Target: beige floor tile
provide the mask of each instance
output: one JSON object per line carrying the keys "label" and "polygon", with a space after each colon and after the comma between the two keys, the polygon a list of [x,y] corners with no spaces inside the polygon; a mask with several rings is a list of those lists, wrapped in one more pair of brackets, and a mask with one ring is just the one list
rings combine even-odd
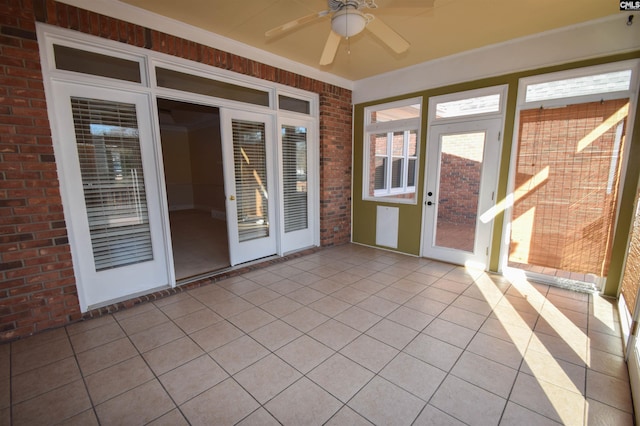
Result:
{"label": "beige floor tile", "polygon": [[591,350],[589,353],[589,358],[588,367],[591,369],[607,375],[615,377],[627,381],[629,376],[627,364],[622,357],[611,354],[610,353],[597,350]]}
{"label": "beige floor tile", "polygon": [[[401,278],[388,274],[379,270],[367,277],[367,280],[376,283],[383,285],[383,288],[390,285],[396,281]],[[375,267],[370,269],[375,270]],[[382,289],[381,287],[378,291]]]}
{"label": "beige floor tile", "polygon": [[[46,343],[35,345],[30,345],[19,352],[14,354],[11,358],[11,374],[15,376],[30,370],[44,366],[71,356],[73,352],[70,341],[66,337],[56,339]],[[12,347],[15,345],[12,342]]]}
{"label": "beige floor tile", "polygon": [[283,280],[268,286],[269,289],[278,293],[281,295],[285,295],[301,288],[303,288],[303,285],[293,281],[289,279],[283,279]]}
{"label": "beige floor tile", "polygon": [[303,305],[285,296],[282,296],[278,298],[271,301],[260,306],[260,308],[269,313],[279,318],[300,309]]}
{"label": "beige floor tile", "polygon": [[256,270],[258,271],[253,271],[243,275],[245,278],[255,282],[263,286],[269,285],[282,280],[282,277],[274,273],[268,271],[260,270]]}
{"label": "beige floor tile", "polygon": [[376,293],[376,296],[383,298],[392,302],[400,305],[405,303],[409,300],[416,295],[416,293],[412,293],[393,287],[388,287]]}
{"label": "beige floor tile", "polygon": [[608,425],[625,426],[630,426],[634,425],[634,419],[632,413],[623,411],[591,399],[588,399],[587,404],[587,418],[586,423],[590,426],[604,426]]}
{"label": "beige floor tile", "polygon": [[463,351],[462,349],[440,340],[424,334],[419,334],[403,351],[444,371],[449,371],[453,366]]}
{"label": "beige floor tile", "polygon": [[486,300],[480,300],[463,295],[459,296],[451,305],[452,306],[462,309],[487,317],[491,312],[492,308]]}
{"label": "beige floor tile", "polygon": [[118,311],[113,314],[114,318],[118,321],[120,321],[145,313],[152,311],[157,310],[156,306],[151,303],[143,303],[136,306],[130,308],[124,309]]}
{"label": "beige floor tile", "polygon": [[70,338],[73,348],[76,353],[80,353],[114,341],[121,338],[125,337],[125,333],[117,323],[113,322],[100,327],[72,335]]}
{"label": "beige floor tile", "polygon": [[364,332],[383,318],[356,306],[354,306],[335,316],[335,319],[361,332]]}
{"label": "beige floor tile", "polygon": [[[433,299],[428,296],[418,295],[405,302],[404,306],[418,311],[431,316],[435,317],[439,315],[447,308],[448,304]],[[441,291],[443,290],[436,289],[434,290]]]}
{"label": "beige floor tile", "polygon": [[521,372],[535,376],[538,381],[543,380],[577,393],[584,395],[585,389],[585,384],[586,368],[572,363],[554,358],[548,353],[542,353],[531,350],[526,352],[524,360],[520,370]]}
{"label": "beige floor tile", "polygon": [[508,397],[518,372],[514,369],[474,354],[470,352],[464,352],[460,357],[450,373],[459,378],[504,398]]}
{"label": "beige floor tile", "polygon": [[152,380],[126,392],[102,404],[96,406],[96,412],[101,424],[143,424],[156,419],[175,408],[175,405],[157,380]]}
{"label": "beige floor tile", "polygon": [[301,335],[301,332],[283,321],[277,320],[263,327],[262,327],[249,334],[252,337],[269,350],[274,351],[278,349]]}
{"label": "beige floor tile", "polygon": [[208,352],[212,351],[244,335],[242,331],[227,321],[221,321],[191,334],[190,337],[203,349]]}
{"label": "beige floor tile", "polygon": [[559,423],[512,402],[508,402],[501,420],[500,425],[509,426],[520,426],[524,425],[533,426],[558,426],[562,423]]}
{"label": "beige floor tile", "polygon": [[307,288],[323,293],[323,295],[329,295],[344,288],[348,286],[348,284],[342,283],[335,281],[330,278],[326,279],[323,279],[319,281],[308,286]]}
{"label": "beige floor tile", "polygon": [[356,305],[359,307],[377,315],[384,317],[388,315],[400,306],[399,304],[395,303],[383,298],[379,297],[374,294]]}
{"label": "beige floor tile", "polygon": [[335,298],[331,296],[327,296],[310,304],[309,307],[331,318],[332,318],[349,308],[349,307],[353,306],[345,302]]}
{"label": "beige floor tile", "polygon": [[107,325],[111,324],[116,322],[113,315],[105,315],[100,317],[81,321],[71,324],[66,327],[69,336],[73,335]]}
{"label": "beige floor tile", "polygon": [[39,425],[49,425],[61,422],[91,408],[91,403],[82,380],[76,381],[44,394],[13,406],[13,414],[12,418],[14,426],[26,425],[30,426]]}
{"label": "beige floor tile", "polygon": [[188,337],[183,337],[147,352],[143,356],[156,375],[160,375],[198,357],[204,353],[202,349]]}
{"label": "beige floor tile", "polygon": [[450,280],[443,277],[431,285],[430,289],[440,289],[448,291],[457,295],[460,295],[470,287],[471,282],[467,283],[460,283],[456,281]]}
{"label": "beige floor tile", "polygon": [[127,337],[122,338],[92,349],[76,354],[77,359],[83,375],[86,376],[111,366],[138,355],[138,351]]}
{"label": "beige floor tile", "polygon": [[190,334],[203,329],[218,322],[223,321],[223,318],[211,310],[207,308],[205,309],[199,310],[176,319],[175,320],[175,324],[179,326],[185,333]]}
{"label": "beige floor tile", "polygon": [[436,408],[431,405],[427,405],[420,414],[416,420],[413,424],[413,426],[464,426],[465,424]]}
{"label": "beige floor tile", "polygon": [[398,354],[398,350],[386,344],[365,335],[362,335],[343,348],[340,353],[368,369],[376,373],[380,371],[386,364]]}
{"label": "beige floor tile", "polygon": [[418,335],[418,331],[412,329],[392,321],[383,318],[382,320],[370,328],[366,333],[368,335],[399,350],[403,349],[406,345]]}
{"label": "beige floor tile", "polygon": [[153,374],[144,361],[142,357],[138,356],[125,361],[86,377],[85,378],[86,384],[94,404],[99,404],[136,387],[153,379]]}
{"label": "beige floor tile", "polygon": [[422,331],[426,327],[434,320],[433,316],[421,312],[404,306],[400,306],[386,317],[388,319],[418,331]]}
{"label": "beige floor tile", "polygon": [[239,297],[235,297],[231,299],[211,305],[211,309],[225,319],[238,314],[242,312],[253,308],[255,306],[253,304]]}
{"label": "beige floor tile", "polygon": [[178,328],[175,324],[171,322],[162,323],[154,327],[131,336],[130,337],[132,341],[138,350],[143,353],[185,336],[184,332]]}
{"label": "beige floor tile", "polygon": [[332,356],[309,373],[307,377],[312,380],[331,394],[345,403],[351,399],[361,388],[373,378],[374,374],[370,371],[342,355],[338,353]]}
{"label": "beige floor tile", "polygon": [[523,359],[523,355],[514,344],[497,338],[480,333],[478,333],[472,340],[466,349],[471,352],[486,358],[505,365],[514,369],[519,369]]}
{"label": "beige floor tile", "polygon": [[433,301],[435,301],[446,304],[448,306],[460,295],[449,290],[431,286],[418,295]]}
{"label": "beige floor tile", "polygon": [[310,287],[304,287],[287,294],[287,298],[288,297],[294,300],[303,305],[308,305],[316,301],[325,297],[325,293],[321,292]]}
{"label": "beige floor tile", "polygon": [[329,320],[308,333],[308,335],[321,342],[336,351],[341,349],[361,334],[360,332],[350,327],[349,327],[338,321],[333,320]]}
{"label": "beige floor tile", "polygon": [[587,375],[586,394],[588,398],[607,404],[613,407],[629,413],[633,412],[632,402],[631,398],[629,382],[626,380],[622,380],[591,370],[587,370]]}
{"label": "beige floor tile", "polygon": [[275,299],[280,298],[281,294],[275,291],[268,288],[261,287],[259,288],[244,294],[242,296],[243,299],[257,306],[267,303]]}
{"label": "beige floor tile", "polygon": [[350,304],[356,304],[364,300],[371,295],[368,293],[349,286],[335,292],[331,294],[332,296]]}
{"label": "beige floor tile", "polygon": [[[319,281],[324,278],[320,276],[303,269],[303,272],[289,278],[291,280],[302,285],[307,286]],[[305,267],[309,265],[299,263],[294,266],[297,268],[303,266]],[[314,268],[318,266],[314,264]]]}
{"label": "beige floor tile", "polygon": [[277,318],[260,308],[253,308],[231,317],[227,320],[246,333],[253,331],[276,320]]}
{"label": "beige floor tile", "polygon": [[585,409],[585,400],[583,396],[552,384],[545,382],[538,382],[535,377],[524,374],[518,374],[515,384],[510,397],[510,401],[527,408],[532,411],[558,422],[569,425],[583,425]]}
{"label": "beige floor tile", "polygon": [[283,424],[290,425],[314,425],[323,424],[337,412],[341,407],[342,403],[318,386],[309,380],[303,377],[266,404],[266,408],[277,419]]}
{"label": "beige floor tile", "polygon": [[231,292],[236,295],[243,295],[256,290],[263,288],[262,285],[256,283],[252,281],[245,279],[241,277],[233,277],[233,279],[229,279],[225,280],[219,282],[219,286]]}
{"label": "beige floor tile", "polygon": [[160,307],[160,310],[169,318],[174,320],[202,309],[206,309],[206,306],[194,298],[190,296],[178,302],[170,304]]}
{"label": "beige floor tile", "polygon": [[155,307],[153,309],[139,315],[121,320],[118,321],[123,330],[130,336],[140,332],[151,328],[160,324],[167,323],[170,319],[159,309]]}
{"label": "beige floor tile", "polygon": [[364,292],[372,295],[384,289],[387,285],[374,281],[369,275],[367,278],[359,281],[355,283],[350,286],[351,287]]}
{"label": "beige floor tile", "polygon": [[86,410],[74,416],[64,420],[57,425],[64,426],[98,426],[99,424],[98,420],[95,413],[94,408]]}
{"label": "beige floor tile", "polygon": [[49,344],[54,344],[60,340],[68,340],[67,334],[64,328],[60,328],[47,331],[26,338],[14,341],[10,345],[11,353],[15,355],[19,353],[37,351],[42,345]]}
{"label": "beige floor tile", "polygon": [[550,355],[557,359],[566,361],[581,366],[586,366],[588,359],[588,338],[584,335],[577,333],[572,333],[570,343],[564,339],[546,334],[535,332],[531,340],[528,349]]}
{"label": "beige floor tile", "polygon": [[249,336],[243,336],[225,345],[218,348],[210,353],[214,360],[224,368],[228,373],[232,375],[245,368],[268,355],[270,352]]}
{"label": "beige floor tile", "polygon": [[406,280],[410,280],[423,285],[426,287],[431,286],[439,278],[432,275],[428,275],[421,272],[416,271],[409,274],[405,277]]}
{"label": "beige floor tile", "polygon": [[395,282],[390,287],[395,288],[411,294],[416,295],[427,289],[430,286],[419,282],[409,279],[408,276]]}
{"label": "beige floor tile", "polygon": [[315,328],[329,319],[330,318],[307,307],[304,307],[281,318],[282,320],[304,333],[305,333]]}
{"label": "beige floor tile", "polygon": [[257,399],[262,405],[300,378],[301,374],[276,356],[272,354],[264,358],[236,374],[234,377],[241,386]]}
{"label": "beige floor tile", "polygon": [[154,420],[147,424],[149,426],[188,426],[190,425],[178,409],[174,409],[169,412]]}
{"label": "beige floor tile", "polygon": [[483,389],[450,375],[444,381],[431,400],[430,404],[457,419],[469,424],[498,424],[501,415],[506,404],[506,400]]}
{"label": "beige floor tile", "polygon": [[487,316],[481,315],[453,306],[449,306],[437,317],[443,320],[449,321],[472,330],[477,331],[483,324],[487,318]]}
{"label": "beige floor tile", "polygon": [[378,374],[382,377],[425,401],[429,400],[446,376],[446,373],[439,369],[404,353],[400,353]]}
{"label": "beige floor tile", "polygon": [[354,426],[370,426],[373,424],[367,420],[363,417],[347,406],[343,406],[324,426],[341,426],[345,425]]}
{"label": "beige floor tile", "polygon": [[436,317],[424,330],[423,333],[464,349],[469,343],[476,333],[475,331],[470,329]]}
{"label": "beige floor tile", "polygon": [[507,342],[515,344],[518,347],[523,349],[527,347],[531,338],[533,331],[529,328],[504,323],[495,318],[489,317],[480,329],[479,332],[487,335],[501,339]]}
{"label": "beige floor tile", "polygon": [[213,387],[230,376],[207,355],[203,355],[161,376],[159,380],[176,403],[180,405]]}
{"label": "beige floor tile", "polygon": [[236,425],[241,426],[280,426],[281,423],[276,420],[272,415],[263,408],[259,408],[252,413]]}
{"label": "beige floor tile", "polygon": [[496,306],[489,318],[498,320],[505,325],[513,325],[519,327],[534,329],[535,326],[539,318],[539,314],[520,312],[516,311],[512,306]]}
{"label": "beige floor tile", "polygon": [[416,419],[424,406],[425,402],[415,396],[382,378],[376,377],[358,392],[348,404],[349,407],[375,424],[400,424],[409,425]]}
{"label": "beige floor tile", "polygon": [[623,352],[622,341],[619,336],[613,336],[609,334],[597,332],[589,330],[589,335],[588,333],[589,341],[589,348],[592,350],[598,350],[610,353],[617,356],[624,356]]}
{"label": "beige floor tile", "polygon": [[275,354],[302,373],[306,374],[334,353],[335,351],[308,336],[304,335],[279,349]]}
{"label": "beige floor tile", "polygon": [[82,378],[75,357],[69,357],[48,365],[28,371],[24,373],[14,376],[11,381],[11,388],[12,402],[15,404],[45,393],[78,380]]}

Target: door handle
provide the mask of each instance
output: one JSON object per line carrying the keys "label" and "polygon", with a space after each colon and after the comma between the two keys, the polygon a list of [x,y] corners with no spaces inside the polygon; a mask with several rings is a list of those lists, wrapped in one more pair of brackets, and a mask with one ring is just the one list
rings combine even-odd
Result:
{"label": "door handle", "polygon": [[233,195],[231,195],[229,198],[229,200],[233,201],[237,198]]}
{"label": "door handle", "polygon": [[428,201],[427,204],[429,206],[431,206],[433,203],[434,202]]}

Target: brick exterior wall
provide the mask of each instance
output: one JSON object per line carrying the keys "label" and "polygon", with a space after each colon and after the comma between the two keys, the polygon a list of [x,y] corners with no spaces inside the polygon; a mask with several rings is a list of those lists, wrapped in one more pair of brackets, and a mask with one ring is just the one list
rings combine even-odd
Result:
{"label": "brick exterior wall", "polygon": [[630,243],[621,286],[621,292],[624,296],[625,302],[630,313],[634,313],[638,289],[640,286],[640,210],[638,206],[640,202],[640,191],[638,191],[636,198],[636,212],[632,232],[630,238]]}
{"label": "brick exterior wall", "polygon": [[320,99],[320,188],[321,246],[344,244],[350,240],[351,166],[351,137],[352,121],[351,91],[183,39],[50,0],[6,0],[0,3],[0,178],[2,184],[0,194],[0,341],[12,339],[71,322],[81,318],[61,199],[45,98],[35,26],[37,21],[160,52],[262,79],[317,93]]}
{"label": "brick exterior wall", "polygon": [[[580,273],[591,273],[601,277],[607,275],[610,260],[620,168],[620,160],[624,147],[621,143],[617,160],[612,158],[618,123],[626,123],[624,111],[627,99],[567,106],[567,108],[521,111],[520,130],[516,176],[516,201],[513,214],[510,261]],[[611,187],[607,185],[611,178]]]}

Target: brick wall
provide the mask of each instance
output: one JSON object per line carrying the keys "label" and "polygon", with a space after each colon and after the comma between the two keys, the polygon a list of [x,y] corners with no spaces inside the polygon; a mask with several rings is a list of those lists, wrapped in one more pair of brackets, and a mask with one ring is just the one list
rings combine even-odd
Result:
{"label": "brick wall", "polygon": [[6,0],[0,3],[0,179],[2,183],[0,193],[0,340],[8,340],[67,323],[81,318],[60,194],[44,92],[35,27],[37,21],[188,59],[212,66],[317,93],[320,99],[321,246],[343,244],[350,240],[351,152],[351,91],[176,37],[49,0]]}
{"label": "brick wall", "polygon": [[[621,156],[612,159],[617,125],[626,122],[627,99],[574,105],[563,108],[521,111],[516,183],[516,201],[513,216],[510,261],[574,272],[594,274],[605,277],[609,266]],[[619,154],[625,149],[621,144]]]}

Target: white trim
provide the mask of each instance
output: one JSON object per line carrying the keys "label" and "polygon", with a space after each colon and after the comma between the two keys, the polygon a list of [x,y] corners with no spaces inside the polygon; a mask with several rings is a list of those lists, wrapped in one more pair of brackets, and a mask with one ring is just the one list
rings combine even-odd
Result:
{"label": "white trim", "polygon": [[111,17],[182,38],[266,64],[344,88],[351,90],[354,82],[343,78],[285,58],[220,35],[202,29],[128,4],[113,0],[59,0],[63,3]]}
{"label": "white trim", "polygon": [[[464,122],[495,118],[499,118],[504,120],[508,87],[507,83],[502,85],[493,86],[435,96],[429,98],[428,108],[429,112],[428,121],[429,126],[459,122]],[[437,105],[443,103],[481,97],[491,95],[499,95],[500,97],[498,110],[493,112],[462,115],[448,118],[437,118]]]}
{"label": "white trim", "polygon": [[357,104],[449,85],[517,72],[582,60],[634,51],[640,49],[640,25],[627,25],[628,14],[617,14],[608,17],[520,38],[433,60],[402,69],[355,81],[353,87],[353,103]]}

